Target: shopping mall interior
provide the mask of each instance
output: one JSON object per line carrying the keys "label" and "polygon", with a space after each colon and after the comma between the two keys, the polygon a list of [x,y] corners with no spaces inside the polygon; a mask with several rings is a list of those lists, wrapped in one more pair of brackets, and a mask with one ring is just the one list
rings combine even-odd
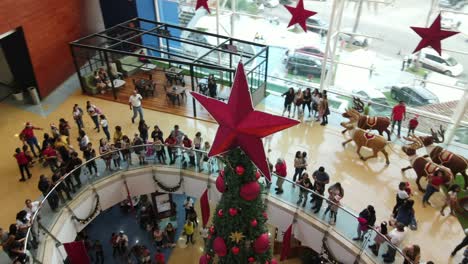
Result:
{"label": "shopping mall interior", "polygon": [[[0,80],[0,134],[5,145],[1,153],[0,216],[0,263],[290,263],[468,263],[468,0],[460,0],[122,0],[78,0],[58,1],[4,0],[0,2]],[[297,120],[297,125],[267,136],[256,130],[250,133],[262,135],[263,150],[253,153],[241,148],[254,162],[264,155],[270,164],[271,181],[264,172],[242,175],[246,179],[251,176],[260,188],[254,200],[265,208],[256,221],[247,218],[246,202],[232,199],[233,177],[244,174],[230,164],[238,150],[217,155],[208,155],[225,139],[217,136],[220,118],[194,97],[194,92],[230,105],[232,92],[242,86],[251,93],[228,114],[242,116],[244,103],[251,100],[254,108],[277,118]],[[416,28],[429,28],[435,25],[444,32],[458,32],[442,40],[440,53],[430,45],[414,52],[421,40]],[[224,243],[224,253],[215,243],[225,229],[219,224],[236,218],[235,224],[246,227]],[[303,24],[289,25],[293,14],[284,6],[299,7],[315,12]],[[268,247],[261,254],[251,236],[265,231]],[[307,186],[305,174],[311,175]]]}

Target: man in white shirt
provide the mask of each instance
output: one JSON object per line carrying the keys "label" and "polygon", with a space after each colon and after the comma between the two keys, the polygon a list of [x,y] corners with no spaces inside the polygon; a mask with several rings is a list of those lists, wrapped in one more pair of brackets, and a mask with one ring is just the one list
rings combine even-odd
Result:
{"label": "man in white shirt", "polygon": [[188,216],[193,208],[194,201],[193,200],[190,196],[187,196],[186,200],[185,200],[183,205],[185,209],[185,220],[189,219],[188,218]]}
{"label": "man in white shirt", "polygon": [[393,263],[395,259],[396,249],[400,246],[404,239],[406,235],[405,229],[403,224],[398,222],[395,225],[395,229],[394,229],[390,232],[389,232],[388,236],[393,246],[393,247],[389,245],[388,249],[386,254],[382,255],[383,258],[385,263]]}
{"label": "man in white shirt", "polygon": [[117,236],[116,242],[118,246],[118,251],[120,255],[124,255],[127,253],[128,245],[128,239],[127,235],[124,234],[124,231],[120,231],[118,237]]}
{"label": "man in white shirt", "polygon": [[29,199],[26,199],[25,203],[25,207],[24,209],[27,213],[26,217],[29,222],[34,215],[34,214],[38,209],[40,205],[40,202],[38,201],[34,201],[34,202]]}
{"label": "man in white shirt", "polygon": [[133,110],[133,116],[131,119],[133,124],[137,114],[139,114],[140,120],[143,120],[143,112],[141,104],[142,99],[143,99],[141,95],[140,94],[139,95],[137,90],[134,90],[132,95],[129,98],[130,111],[131,110]]}

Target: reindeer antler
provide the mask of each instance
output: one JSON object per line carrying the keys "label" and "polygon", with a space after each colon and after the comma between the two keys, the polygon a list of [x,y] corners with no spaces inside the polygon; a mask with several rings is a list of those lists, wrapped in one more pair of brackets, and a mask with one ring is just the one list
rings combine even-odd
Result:
{"label": "reindeer antler", "polygon": [[442,141],[441,139],[441,143],[445,141],[445,136],[444,138],[445,134],[445,130],[442,125],[440,125],[440,129],[439,129],[438,133],[441,137]]}
{"label": "reindeer antler", "polygon": [[[439,143],[443,143],[444,139],[444,135],[445,131],[443,130],[442,126],[440,126],[440,130],[437,132],[435,132],[432,128],[430,129],[432,137],[434,141],[434,142]],[[438,136],[439,135],[441,135],[442,139],[441,141]]]}
{"label": "reindeer antler", "polygon": [[354,97],[353,95],[353,110],[354,108],[357,112],[362,113],[364,109],[364,104],[359,97]]}
{"label": "reindeer antler", "polygon": [[414,135],[410,135],[409,137],[402,137],[406,140],[412,142],[411,144],[407,144],[407,147],[410,148],[415,149],[415,150],[420,148],[423,147],[423,143],[421,139],[418,137]]}

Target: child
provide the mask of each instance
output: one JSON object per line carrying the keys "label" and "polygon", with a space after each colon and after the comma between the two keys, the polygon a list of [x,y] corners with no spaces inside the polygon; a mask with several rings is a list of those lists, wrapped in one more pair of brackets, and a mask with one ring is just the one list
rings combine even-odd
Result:
{"label": "child", "polygon": [[455,216],[454,211],[455,210],[453,210],[457,203],[457,198],[458,194],[461,190],[460,186],[457,184],[453,184],[448,188],[447,197],[445,203],[441,209],[440,212],[442,216],[445,216],[444,211],[447,206],[451,207],[450,208],[450,214],[454,216]]}
{"label": "child", "polygon": [[312,188],[312,184],[307,173],[305,171],[296,183],[301,186],[299,196],[299,200],[297,201],[297,205],[299,205],[303,200],[302,207],[305,207],[307,201],[308,195],[309,190]]}
{"label": "child", "polygon": [[418,120],[419,115],[416,114],[409,122],[408,129],[408,138],[411,132],[412,135],[414,135],[415,130],[417,127],[419,123]]}
{"label": "child", "polygon": [[29,170],[28,165],[29,161],[28,158],[24,152],[22,152],[20,148],[16,148],[15,153],[13,156],[16,158],[21,174],[21,179],[19,180],[23,182],[27,180],[26,179],[24,174],[26,171],[28,178],[29,178],[33,177],[32,176]]}
{"label": "child", "polygon": [[381,244],[386,241],[385,237],[386,238],[388,233],[387,226],[387,222],[383,221],[380,226],[377,226],[376,229],[379,232],[384,236],[378,235],[377,234],[374,238],[374,242],[376,242],[372,245],[369,245],[369,247],[372,251],[375,256],[378,256],[380,247]]}
{"label": "child", "polygon": [[158,249],[155,255],[155,260],[156,264],[165,264],[165,259],[164,254],[160,251],[162,250]]}
{"label": "child", "polygon": [[100,117],[100,124],[105,134],[108,141],[110,141],[110,135],[108,125],[108,121],[105,116],[106,115],[101,114]]}

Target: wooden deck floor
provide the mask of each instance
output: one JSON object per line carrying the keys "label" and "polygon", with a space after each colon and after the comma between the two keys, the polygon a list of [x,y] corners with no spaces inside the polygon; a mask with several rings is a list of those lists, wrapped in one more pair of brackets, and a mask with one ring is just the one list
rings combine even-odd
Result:
{"label": "wooden deck floor", "polygon": [[[208,112],[197,102],[193,98],[190,94],[191,88],[191,81],[189,76],[185,76],[186,87],[187,89],[185,93],[185,99],[181,99],[180,105],[172,103],[166,96],[165,86],[170,88],[166,81],[164,71],[160,70],[154,70],[150,73],[141,71],[124,79],[126,84],[117,90],[117,99],[114,98],[112,91],[108,91],[104,94],[97,94],[95,97],[119,103],[128,104],[129,97],[135,88],[132,79],[149,79],[151,74],[154,82],[156,82],[156,90],[153,97],[151,94],[143,99],[142,104],[143,108],[164,112],[181,116],[190,117],[213,122],[215,121]],[[195,117],[193,106],[195,101],[196,113]]]}

